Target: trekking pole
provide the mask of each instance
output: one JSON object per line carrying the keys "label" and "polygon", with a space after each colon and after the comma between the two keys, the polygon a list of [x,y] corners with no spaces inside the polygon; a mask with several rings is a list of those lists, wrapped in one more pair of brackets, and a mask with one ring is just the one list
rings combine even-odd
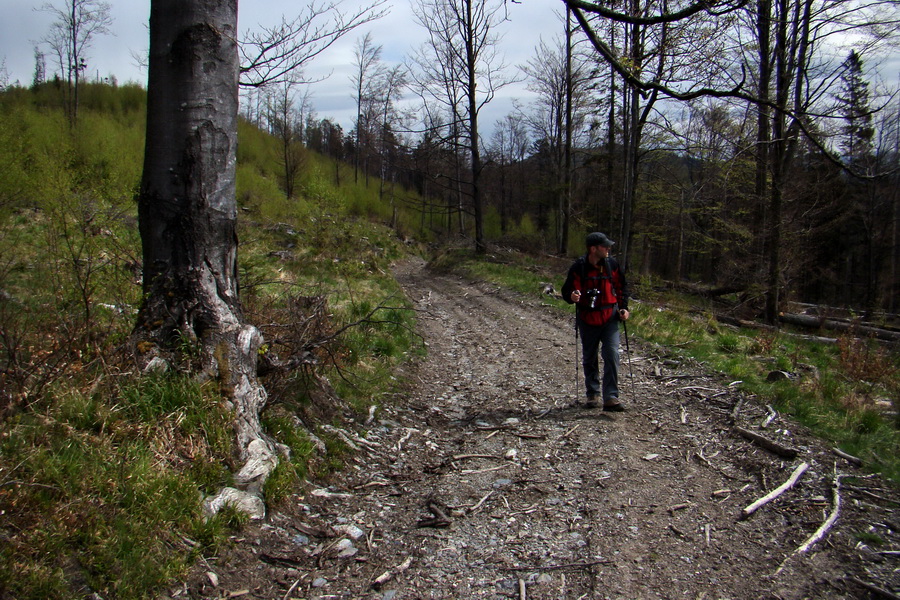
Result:
{"label": "trekking pole", "polygon": [[578,391],[579,368],[578,367],[578,347],[579,333],[578,328],[577,305],[575,311],[574,327],[575,331],[575,374],[574,383],[575,381],[574,390],[574,402],[577,404],[579,396]]}
{"label": "trekking pole", "polygon": [[627,320],[622,320],[625,340],[626,350],[626,356],[629,369],[629,373],[631,385],[631,392],[633,396],[635,393],[634,388],[633,371],[631,361],[631,355],[630,351],[627,324]]}

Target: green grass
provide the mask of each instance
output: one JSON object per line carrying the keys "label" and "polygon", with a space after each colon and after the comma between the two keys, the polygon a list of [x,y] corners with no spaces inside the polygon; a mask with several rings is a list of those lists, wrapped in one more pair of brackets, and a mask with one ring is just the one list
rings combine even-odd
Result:
{"label": "green grass", "polygon": [[42,406],[6,419],[0,438],[0,511],[4,516],[5,540],[0,555],[0,585],[3,596],[21,599],[68,598],[93,590],[105,597],[140,598],[185,572],[199,551],[210,552],[224,541],[234,515],[207,520],[202,514],[198,490],[211,488],[211,478],[223,479],[223,469],[198,469],[197,465],[225,464],[230,458],[230,416],[221,406],[216,396],[185,377],[165,376],[126,382],[121,388],[90,392],[60,388],[44,398]]}
{"label": "green grass", "polygon": [[[707,317],[687,317],[681,310],[643,304],[633,312],[632,330],[634,334],[679,356],[692,358],[730,381],[740,381],[740,387],[761,404],[772,404],[775,408],[792,416],[819,436],[864,460],[870,469],[880,472],[895,482],[900,482],[900,432],[896,418],[877,410],[875,400],[879,398],[897,398],[900,386],[896,373],[900,364],[897,357],[871,341],[862,343],[872,358],[867,370],[853,364],[853,353],[842,353],[840,345],[825,345],[800,339],[784,334],[771,334],[716,325]],[[773,370],[783,370],[799,375],[790,381],[769,382],[766,377]]]}

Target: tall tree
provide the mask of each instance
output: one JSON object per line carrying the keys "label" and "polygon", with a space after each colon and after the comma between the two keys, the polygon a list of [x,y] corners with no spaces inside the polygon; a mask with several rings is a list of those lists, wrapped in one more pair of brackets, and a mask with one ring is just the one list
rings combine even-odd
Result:
{"label": "tall tree", "polygon": [[357,111],[355,132],[356,136],[356,144],[354,160],[354,181],[358,181],[361,157],[361,153],[367,155],[371,147],[370,139],[372,135],[371,124],[374,118],[375,89],[377,82],[383,75],[385,69],[381,63],[382,46],[374,44],[371,38],[371,34],[367,32],[364,36],[358,39],[354,48],[354,71],[350,78],[354,86],[354,99]]}
{"label": "tall tree", "polygon": [[60,7],[50,3],[43,5],[41,9],[53,15],[55,19],[48,34],[44,39],[56,56],[61,78],[67,84],[64,88],[67,115],[72,125],[77,119],[80,80],[87,66],[87,52],[97,35],[108,33],[112,22],[109,3],[97,0],[65,0]]}
{"label": "tall tree", "polygon": [[[665,96],[661,91],[673,86],[700,86],[707,84],[717,70],[704,59],[715,56],[721,45],[720,38],[707,32],[715,25],[697,14],[715,10],[724,2],[717,2],[686,6],[669,0],[627,0],[620,11],[579,0],[564,0],[597,53],[612,66],[616,76],[620,79],[621,106],[619,122],[622,126],[621,154],[624,169],[617,249],[621,263],[628,264],[632,232],[632,225],[644,136],[659,101]],[[700,21],[696,32],[691,32],[691,16]]]}
{"label": "tall tree", "polygon": [[295,194],[296,182],[306,158],[306,151],[303,145],[304,114],[309,105],[309,95],[305,94],[298,100],[294,82],[287,79],[273,86],[274,92],[270,108],[269,122],[271,131],[279,141],[281,153],[282,174],[284,182],[284,190],[288,199],[292,199]]}
{"label": "tall tree", "polygon": [[542,41],[535,49],[533,57],[521,68],[525,75],[528,89],[535,94],[527,120],[534,137],[545,141],[552,171],[553,193],[556,201],[555,238],[556,252],[562,255],[568,251],[569,225],[572,213],[571,194],[572,149],[574,142],[583,141],[583,135],[590,109],[589,89],[594,77],[584,58],[573,51],[571,24],[567,20],[565,24],[565,34],[556,39],[552,46]]}
{"label": "tall tree", "polygon": [[863,75],[863,62],[856,50],[851,50],[846,60],[842,63],[841,82],[840,89],[836,97],[840,113],[844,120],[844,124],[841,130],[842,137],[841,144],[842,153],[852,168],[856,169],[862,174],[870,175],[871,164],[873,157],[874,143],[873,113],[870,103],[869,85]]}
{"label": "tall tree", "polygon": [[[529,143],[528,132],[522,115],[517,113],[506,115],[495,127],[489,152],[491,162],[497,165],[499,173],[498,191],[501,234],[506,234],[509,224],[509,217],[513,212],[512,203],[514,198],[524,199],[525,193],[525,178],[522,170]],[[524,205],[520,205],[521,210],[517,211],[520,217],[524,214]],[[519,177],[514,176],[518,169]]]}
{"label": "tall tree", "polygon": [[[414,9],[416,20],[428,31],[429,39],[414,59],[417,68],[414,76],[422,96],[443,106],[449,116],[447,140],[464,145],[468,158],[466,185],[473,209],[476,253],[486,253],[483,218],[481,141],[479,131],[479,116],[485,105],[491,101],[498,90],[511,81],[503,74],[504,66],[498,52],[498,28],[505,15],[505,3],[497,0],[419,0]],[[459,177],[458,186],[464,183]]]}
{"label": "tall tree", "polygon": [[[668,98],[686,100],[707,96],[734,98],[760,108],[758,141],[764,155],[758,162],[757,193],[765,201],[766,267],[766,313],[769,320],[775,320],[784,283],[783,244],[783,208],[791,170],[802,136],[828,159],[836,163],[820,133],[828,129],[815,121],[817,109],[825,110],[822,101],[835,80],[835,61],[827,54],[833,38],[847,39],[848,32],[858,36],[868,51],[888,43],[897,32],[898,6],[889,0],[760,0],[755,3],[744,0],[665,2],[652,14],[620,13],[606,7],[578,0],[564,0],[573,10],[597,51],[626,83],[644,95],[657,91]],[[683,38],[689,45],[677,54],[692,58],[693,76],[674,83],[661,80],[652,72],[643,72],[634,68],[630,57],[613,52],[586,19],[588,13],[643,27],[660,28],[675,23],[694,34]],[[756,39],[748,43],[738,33],[732,39],[728,33],[746,31],[730,19],[730,15],[746,15]],[[722,25],[723,35],[707,35],[717,21]],[[748,75],[758,83],[754,89],[748,85]]]}
{"label": "tall tree", "polygon": [[237,445],[243,465],[234,479],[252,499],[277,461],[275,446],[263,433],[257,417],[266,400],[266,391],[257,379],[258,351],[264,341],[258,329],[245,322],[238,295],[235,178],[238,102],[237,0],[152,0],[150,16],[150,41],[146,149],[138,202],[139,226],[142,243],[144,300],[132,338],[138,362],[145,366],[168,359],[176,360],[179,345],[187,343],[197,348],[198,364],[191,366],[205,376],[217,380],[235,408]]}

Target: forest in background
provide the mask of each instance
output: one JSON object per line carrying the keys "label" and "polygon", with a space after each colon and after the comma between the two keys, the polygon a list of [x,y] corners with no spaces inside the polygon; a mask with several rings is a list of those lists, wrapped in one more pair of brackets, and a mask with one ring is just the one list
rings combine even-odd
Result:
{"label": "forest in background", "polygon": [[[615,251],[632,272],[680,282],[694,282],[739,295],[751,313],[773,322],[787,300],[846,307],[861,313],[898,310],[898,175],[900,135],[898,104],[866,62],[896,53],[896,6],[882,3],[761,2],[717,5],[717,11],[636,1],[611,9],[571,0],[557,39],[540,42],[514,75],[498,56],[502,3],[421,1],[416,22],[430,32],[431,42],[413,52],[404,65],[382,61],[381,47],[367,36],[357,39],[353,85],[358,114],[352,132],[316,115],[310,99],[292,82],[250,90],[243,101],[243,116],[259,127],[354,165],[354,178],[375,178],[392,207],[402,203],[420,215],[420,230],[468,237],[480,252],[490,243],[569,256],[582,252],[584,233],[601,229],[618,242]],[[482,110],[499,90],[521,77],[534,96],[483,134]],[[416,192],[415,199],[394,191],[394,182]]]}
{"label": "forest in background", "polygon": [[[383,58],[383,46],[368,34],[357,37],[347,92],[355,100],[356,118],[349,132],[330,119],[318,117],[302,70],[338,39],[381,17],[388,8],[379,0],[352,9],[312,5],[277,25],[241,38],[242,114],[247,122],[274,135],[280,142],[278,184],[287,198],[294,198],[306,148],[353,166],[353,181],[375,186],[394,226],[404,207],[416,224],[408,235],[464,236],[482,253],[489,243],[562,255],[580,254],[584,233],[601,229],[617,241],[617,256],[633,273],[701,284],[740,295],[750,314],[773,321],[786,300],[831,305],[863,312],[897,312],[900,131],[898,100],[879,78],[878,65],[897,53],[898,6],[881,0],[724,2],[711,5],[633,0],[610,8],[574,0],[562,1],[558,37],[538,41],[531,56],[503,57],[503,36],[517,33],[503,2],[420,0],[412,4],[412,25],[428,32],[428,41],[399,61]],[[35,50],[34,86],[56,86],[70,122],[76,121],[91,40],[114,30],[107,3],[96,0],[66,0],[61,8],[46,7],[60,18]],[[485,108],[513,82],[525,82],[531,97],[497,123],[485,123]]]}

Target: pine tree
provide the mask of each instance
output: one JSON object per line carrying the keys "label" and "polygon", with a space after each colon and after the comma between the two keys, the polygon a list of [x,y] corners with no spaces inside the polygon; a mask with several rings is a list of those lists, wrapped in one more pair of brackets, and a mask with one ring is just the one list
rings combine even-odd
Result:
{"label": "pine tree", "polygon": [[851,168],[865,172],[873,164],[873,148],[874,128],[872,124],[872,113],[869,103],[869,84],[863,77],[863,61],[855,51],[851,51],[842,66],[840,93],[836,97],[840,113],[845,122],[841,130],[842,137],[841,150]]}

